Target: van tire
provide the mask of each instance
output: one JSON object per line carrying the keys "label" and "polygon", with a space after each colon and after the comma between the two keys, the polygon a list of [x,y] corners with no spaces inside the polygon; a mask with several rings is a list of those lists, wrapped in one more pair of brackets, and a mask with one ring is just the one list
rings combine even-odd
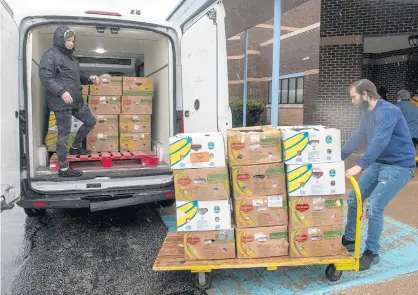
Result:
{"label": "van tire", "polygon": [[25,214],[29,217],[42,217],[46,215],[46,209],[40,209],[28,208],[24,208],[24,210]]}

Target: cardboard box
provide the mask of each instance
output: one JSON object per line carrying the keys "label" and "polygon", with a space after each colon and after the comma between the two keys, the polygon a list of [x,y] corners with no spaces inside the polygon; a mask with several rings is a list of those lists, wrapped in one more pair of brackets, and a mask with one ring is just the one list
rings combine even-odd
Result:
{"label": "cardboard box", "polygon": [[120,133],[120,151],[150,151],[151,149],[151,135],[148,133]]}
{"label": "cardboard box", "polygon": [[310,257],[325,256],[338,255],[342,253],[342,245],[343,225],[326,225],[328,226],[298,227],[290,227],[289,230],[290,252],[290,257],[296,258],[303,257]]}
{"label": "cardboard box", "polygon": [[276,196],[268,196],[250,197],[235,199],[234,204],[235,222],[237,228],[260,227],[284,225],[288,225],[288,208],[286,195],[280,195]]}
{"label": "cardboard box", "polygon": [[186,260],[219,259],[224,259],[235,258],[236,256],[235,246],[234,229],[226,229],[228,230],[214,231],[209,231],[187,232],[184,235],[184,242],[185,258]]}
{"label": "cardboard box", "polygon": [[98,114],[105,115],[115,115],[120,114],[121,110],[121,100],[120,96],[89,96],[88,98],[88,102],[90,109],[92,113],[98,115]]}
{"label": "cardboard box", "polygon": [[152,96],[154,92],[154,86],[152,78],[140,77],[123,77],[123,95],[148,95]]}
{"label": "cardboard box", "polygon": [[[48,131],[52,131],[57,132],[58,130],[56,123],[56,119],[55,114],[54,112],[50,112],[48,124]],[[72,116],[71,119],[71,127],[70,132],[72,132],[76,133],[83,123],[79,120],[76,118]]]}
{"label": "cardboard box", "polygon": [[325,225],[344,224],[344,195],[331,195],[329,196],[317,196],[295,197],[290,197],[289,202],[289,222],[291,226],[318,226]]}
{"label": "cardboard box", "polygon": [[306,164],[313,163],[334,162],[341,161],[341,139],[340,130],[333,128],[328,128],[324,126],[291,126],[287,127],[280,127],[283,145],[283,156],[285,164]]}
{"label": "cardboard box", "polygon": [[91,132],[92,133],[103,133],[109,135],[117,135],[118,133],[118,115],[95,115],[97,123],[96,124],[94,128]]}
{"label": "cardboard box", "polygon": [[267,163],[282,162],[282,151],[280,131],[276,128],[271,126],[263,126],[261,127],[245,127],[229,129],[227,135],[228,156],[229,164],[232,165],[245,165]]}
{"label": "cardboard box", "polygon": [[240,229],[236,227],[236,236],[237,258],[260,258],[267,257],[284,256],[288,255],[289,250],[288,235],[288,229],[286,224],[285,226],[264,227]]}
{"label": "cardboard box", "polygon": [[171,169],[185,169],[198,168],[221,167],[225,167],[225,150],[223,134],[221,133],[191,133],[189,134],[179,134],[170,138],[170,145],[169,149]]}
{"label": "cardboard box", "polygon": [[[53,130],[49,130],[46,136],[45,141],[45,142],[48,152],[56,152],[56,145],[58,137],[58,132]],[[76,134],[76,132],[70,132],[68,137],[67,144],[67,152],[71,148],[75,138]]]}
{"label": "cardboard box", "polygon": [[120,115],[119,125],[119,129],[121,133],[151,133],[151,116],[149,115]]}
{"label": "cardboard box", "polygon": [[188,169],[182,170],[174,170],[173,177],[174,175],[175,196],[177,201],[188,201],[197,200],[201,201],[206,200],[226,200],[230,198],[230,187],[228,171],[227,167],[216,167],[214,168]]}
{"label": "cardboard box", "polygon": [[196,231],[219,230],[229,229],[232,228],[231,223],[231,207],[230,200],[215,200],[211,201],[176,201],[177,231]]}
{"label": "cardboard box", "polygon": [[82,95],[83,102],[86,104],[88,104],[88,95]]}
{"label": "cardboard box", "polygon": [[272,164],[266,164],[247,166],[235,166],[231,167],[232,172],[231,174],[234,198],[277,195],[286,193],[285,168],[283,163],[276,163]]}
{"label": "cardboard box", "polygon": [[286,165],[287,192],[289,196],[328,195],[345,194],[345,174],[344,161],[339,162],[314,164],[296,165]]}
{"label": "cardboard box", "polygon": [[122,96],[122,114],[138,114],[151,115],[152,113],[152,96]]}
{"label": "cardboard box", "polygon": [[119,139],[118,134],[111,134],[97,133],[91,132],[87,137],[87,149],[96,152],[114,152],[119,151]]}
{"label": "cardboard box", "polygon": [[82,89],[82,95],[88,95],[89,93],[89,85],[81,85]]}
{"label": "cardboard box", "polygon": [[101,96],[121,96],[122,94],[122,77],[100,77],[101,84],[97,85],[93,84],[94,85],[90,85],[89,93],[90,95]]}

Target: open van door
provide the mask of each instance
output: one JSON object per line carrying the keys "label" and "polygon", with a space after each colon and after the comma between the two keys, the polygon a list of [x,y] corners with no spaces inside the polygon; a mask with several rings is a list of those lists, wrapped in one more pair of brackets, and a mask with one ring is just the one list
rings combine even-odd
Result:
{"label": "open van door", "polygon": [[18,77],[19,32],[18,27],[13,18],[13,13],[5,1],[1,0],[1,131],[0,135],[1,149],[1,196],[2,210],[5,205],[10,204],[20,197],[20,162],[19,139],[19,100]]}
{"label": "open van door", "polygon": [[174,11],[168,20],[176,22],[180,25],[182,35],[180,42],[182,77],[184,131],[188,133],[199,132],[224,132],[231,127],[232,122],[228,99],[228,82],[225,25],[225,13],[222,1],[187,0],[182,2]]}

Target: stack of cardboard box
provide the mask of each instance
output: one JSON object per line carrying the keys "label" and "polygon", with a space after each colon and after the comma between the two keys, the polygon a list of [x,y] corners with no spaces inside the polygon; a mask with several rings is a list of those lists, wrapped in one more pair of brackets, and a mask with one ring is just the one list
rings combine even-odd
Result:
{"label": "stack of cardboard box", "polygon": [[336,255],[341,252],[341,241],[344,221],[343,214],[343,203],[345,191],[345,173],[344,164],[341,160],[340,130],[321,126],[304,126],[300,127],[280,127],[282,136],[284,160],[286,164],[287,191],[289,199],[289,221],[290,257],[307,257]]}
{"label": "stack of cardboard box", "polygon": [[236,128],[228,130],[228,156],[231,172],[236,229],[237,258],[255,258],[281,256],[288,255],[288,216],[284,165],[282,161],[282,152],[280,131],[276,127],[267,126],[261,127]]}
{"label": "stack of cardboard box", "polygon": [[230,186],[228,171],[225,162],[225,146],[222,133],[201,134],[196,133],[192,134],[180,134],[170,138],[170,161],[174,174],[174,180],[176,201],[177,231],[184,231],[184,248],[186,260],[213,259],[220,259],[235,258],[235,237],[231,222]]}
{"label": "stack of cardboard box", "polygon": [[88,98],[88,102],[90,109],[98,121],[95,127],[87,137],[87,149],[96,152],[112,152],[119,151],[118,117],[121,111],[122,79],[121,77],[100,77],[101,83],[98,85],[90,85],[90,89]]}
{"label": "stack of cardboard box", "polygon": [[152,78],[128,77],[124,77],[122,88],[123,93],[122,100],[122,113],[119,118],[120,144],[120,151],[151,151],[151,124],[152,102],[154,87]]}

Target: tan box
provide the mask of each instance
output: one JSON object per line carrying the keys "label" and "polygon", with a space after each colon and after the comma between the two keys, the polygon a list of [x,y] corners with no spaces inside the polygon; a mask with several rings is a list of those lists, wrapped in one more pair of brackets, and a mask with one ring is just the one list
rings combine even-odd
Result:
{"label": "tan box", "polygon": [[266,164],[247,166],[235,166],[231,167],[232,173],[233,194],[234,198],[277,195],[286,194],[285,171],[283,163],[276,163],[272,164]]}
{"label": "tan box", "polygon": [[236,258],[234,231],[233,229],[228,229],[228,230],[212,231],[208,231],[188,232],[184,233],[184,242],[185,258],[186,260],[223,259]]}
{"label": "tan box", "polygon": [[150,95],[152,96],[154,92],[154,86],[152,78],[138,77],[123,77],[123,95]]}
{"label": "tan box", "polygon": [[263,126],[261,127],[245,127],[229,129],[227,133],[228,159],[230,165],[245,165],[267,163],[282,162],[281,132],[276,127],[270,126]]}
{"label": "tan box", "polygon": [[96,95],[117,96],[121,96],[122,94],[122,77],[100,77],[101,84],[97,85],[93,84],[94,85],[90,85],[89,94],[92,95]]}
{"label": "tan box", "polygon": [[84,85],[80,86],[82,87],[82,95],[88,95],[89,93],[89,85]]}
{"label": "tan box", "polygon": [[119,125],[119,129],[121,133],[151,133],[151,116],[149,115],[120,115]]}
{"label": "tan box", "polygon": [[286,194],[281,196],[264,196],[235,199],[234,204],[235,222],[237,228],[260,227],[284,225],[288,225],[288,207],[286,198]]}
{"label": "tan box", "polygon": [[103,115],[115,115],[120,114],[121,110],[121,97],[119,96],[91,96],[91,94],[88,98],[88,102],[90,110],[95,114],[98,115],[98,114]]}
{"label": "tan box", "polygon": [[109,135],[118,135],[118,131],[119,127],[118,124],[118,115],[95,115],[97,123],[96,124],[91,132],[92,133],[103,133]]}
{"label": "tan box", "polygon": [[197,200],[201,201],[208,200],[226,200],[230,198],[230,188],[228,171],[227,167],[218,167],[214,168],[189,169],[179,170],[173,170],[176,201],[190,201]]}
{"label": "tan box", "polygon": [[342,251],[342,245],[343,225],[329,225],[325,226],[311,226],[289,227],[290,256],[295,258],[302,257],[311,257],[324,256],[339,255]]}
{"label": "tan box", "polygon": [[151,149],[151,137],[149,133],[120,133],[120,151],[150,151]]}
{"label": "tan box", "polygon": [[152,113],[152,96],[122,96],[122,114],[146,114],[151,115]]}
{"label": "tan box", "polygon": [[250,228],[242,229],[236,228],[237,258],[260,258],[267,257],[284,256],[288,255],[289,249],[287,224],[283,226]]}
{"label": "tan box", "polygon": [[291,226],[316,226],[327,225],[344,224],[344,195],[332,195],[328,196],[317,196],[295,197],[289,197],[289,222]]}
{"label": "tan box", "polygon": [[87,137],[87,149],[92,151],[95,152],[114,152],[119,151],[119,138],[117,134],[113,134],[95,133],[91,132]]}

